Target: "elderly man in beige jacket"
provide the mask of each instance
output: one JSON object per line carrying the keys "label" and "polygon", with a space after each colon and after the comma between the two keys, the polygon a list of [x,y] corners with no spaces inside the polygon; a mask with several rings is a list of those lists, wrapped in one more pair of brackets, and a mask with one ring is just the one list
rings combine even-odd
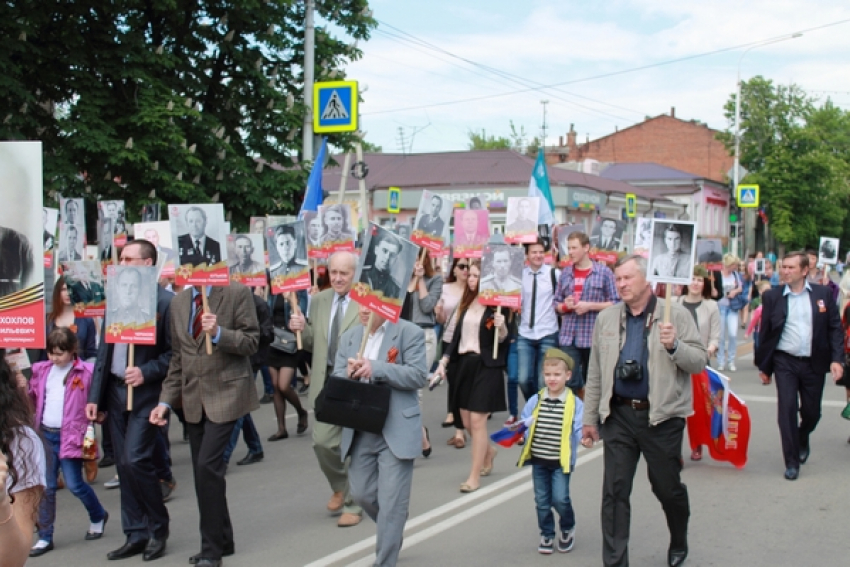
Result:
{"label": "elderly man in beige jacket", "polygon": [[604,440],[604,470],[602,507],[603,563],[607,566],[628,566],[628,544],[630,524],[630,492],[639,457],[643,454],[653,492],[662,504],[671,534],[668,552],[668,566],[680,566],[687,556],[688,493],[680,478],[682,464],[681,451],[685,420],[692,410],[690,375],[702,371],[707,362],[707,354],[693,318],[683,306],[671,303],[669,317],[665,317],[664,300],[656,298],[647,279],[647,261],[639,256],[628,256],[618,261],[614,271],[616,287],[622,302],[599,312],[594,331],[585,394],[582,445],[589,446],[601,436]]}

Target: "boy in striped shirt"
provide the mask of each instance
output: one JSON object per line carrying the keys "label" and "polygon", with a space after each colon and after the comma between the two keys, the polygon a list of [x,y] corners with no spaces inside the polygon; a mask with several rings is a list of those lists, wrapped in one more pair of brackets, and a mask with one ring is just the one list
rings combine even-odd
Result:
{"label": "boy in striped shirt", "polygon": [[518,465],[531,464],[536,505],[541,539],[537,550],[542,554],[551,554],[556,546],[556,532],[552,507],[559,513],[559,529],[557,535],[557,549],[564,554],[574,548],[575,518],[569,494],[570,475],[575,465],[582,427],[583,404],[566,385],[572,374],[574,363],[572,358],[559,349],[552,348],[546,351],[543,366],[545,388],[528,400],[517,426],[524,422],[528,428],[527,440],[523,448]]}

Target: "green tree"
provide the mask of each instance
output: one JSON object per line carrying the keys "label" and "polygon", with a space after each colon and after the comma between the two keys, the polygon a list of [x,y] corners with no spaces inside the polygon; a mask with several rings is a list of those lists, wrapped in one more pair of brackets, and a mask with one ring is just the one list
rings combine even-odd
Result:
{"label": "green tree", "polygon": [[[288,0],[242,0],[236,3],[223,0],[46,0],[39,2],[12,0],[0,6],[0,139],[34,139],[43,141],[45,192],[51,197],[59,193],[91,199],[126,199],[129,212],[137,211],[153,189],[159,202],[209,202],[216,194],[238,226],[246,226],[249,215],[293,211],[293,195],[303,189],[310,164],[296,166],[303,120],[304,2]],[[329,26],[316,28],[316,81],[344,78],[344,63],[361,57],[354,40],[367,39],[375,24],[365,0],[318,0],[316,21]],[[335,146],[348,146],[351,136],[333,136]],[[348,38],[334,37],[328,29],[332,25]]]}
{"label": "green tree", "polygon": [[487,135],[483,128],[480,132],[468,131],[468,137],[470,141],[468,146],[470,150],[511,149],[520,153],[524,152],[529,155],[536,155],[537,149],[540,145],[539,138],[535,137],[526,145],[526,139],[527,135],[523,126],[518,129],[512,120],[509,123],[510,127],[510,132],[507,137],[501,136]]}
{"label": "green tree", "polygon": [[[743,182],[760,184],[761,201],[768,213],[771,232],[779,242],[791,248],[817,244],[820,235],[841,237],[848,223],[847,208],[850,203],[850,187],[847,182],[850,171],[850,120],[847,113],[828,102],[819,106],[798,87],[776,85],[760,76],[742,83],[740,162],[750,172]],[[733,95],[724,107],[731,129],[718,135],[732,152],[734,148],[734,117],[735,101]]]}

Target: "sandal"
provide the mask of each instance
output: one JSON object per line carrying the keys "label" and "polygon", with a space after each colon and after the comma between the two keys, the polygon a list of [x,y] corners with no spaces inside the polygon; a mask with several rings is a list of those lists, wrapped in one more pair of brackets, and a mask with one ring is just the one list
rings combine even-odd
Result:
{"label": "sandal", "polygon": [[465,446],[465,440],[466,442],[465,436],[460,438],[456,437],[452,439],[454,439],[454,441],[453,445],[458,449],[463,449]]}
{"label": "sandal", "polygon": [[493,469],[494,461],[497,455],[497,451],[494,447],[493,451],[493,455],[490,462],[489,466],[482,467],[480,471],[480,475],[485,477],[491,474]]}
{"label": "sandal", "polygon": [[693,450],[690,456],[690,460],[695,461],[700,461],[702,458],[702,452],[700,448]]}
{"label": "sandal", "polygon": [[298,435],[303,434],[307,430],[308,426],[308,413],[304,410],[303,413],[299,413],[298,422],[296,431]]}
{"label": "sandal", "polygon": [[267,441],[273,442],[281,439],[285,439],[289,437],[288,433],[289,432],[285,431],[281,433],[276,433],[268,437]]}
{"label": "sandal", "polygon": [[471,493],[477,491],[480,487],[481,486],[475,487],[472,486],[467,483],[462,483],[460,486],[460,492],[463,493]]}

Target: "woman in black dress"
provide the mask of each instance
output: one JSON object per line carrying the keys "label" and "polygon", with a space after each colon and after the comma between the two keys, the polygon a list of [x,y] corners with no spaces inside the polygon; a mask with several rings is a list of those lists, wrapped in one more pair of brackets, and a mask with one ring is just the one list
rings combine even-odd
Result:
{"label": "woman in black dress", "polygon": [[[270,371],[274,388],[273,402],[278,426],[277,432],[268,438],[268,442],[288,438],[285,419],[286,401],[288,400],[296,410],[298,414],[297,434],[301,434],[305,432],[308,426],[308,413],[302,406],[297,393],[291,384],[302,355],[302,350],[289,354],[274,348],[270,348],[267,359],[268,367]],[[287,329],[291,314],[291,309],[287,294],[271,295],[270,304],[275,328]],[[304,290],[295,292],[301,312],[305,312],[307,307],[307,294]]]}
{"label": "woman in black dress", "polygon": [[505,379],[507,344],[501,344],[494,358],[494,344],[497,332],[500,344],[504,342],[508,335],[505,316],[479,303],[478,298],[480,271],[480,261],[474,259],[470,264],[467,286],[455,315],[456,321],[454,336],[448,350],[441,359],[437,372],[443,374],[450,373],[457,382],[456,399],[464,426],[472,438],[472,462],[468,479],[459,487],[462,493],[474,492],[480,488],[480,477],[491,473],[497,450],[490,444],[487,429],[487,420],[490,413],[506,410]]}

